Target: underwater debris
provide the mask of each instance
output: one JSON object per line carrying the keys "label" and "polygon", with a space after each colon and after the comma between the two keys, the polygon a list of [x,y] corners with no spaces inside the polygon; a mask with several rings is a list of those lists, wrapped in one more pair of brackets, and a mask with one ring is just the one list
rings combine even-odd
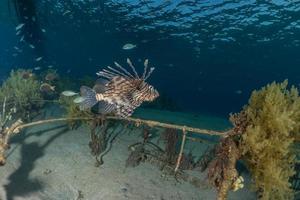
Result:
{"label": "underwater debris", "polygon": [[23,124],[23,123],[20,119],[15,122],[9,127],[7,127],[0,132],[0,165],[5,165],[6,161],[5,152],[8,148],[9,150],[9,138],[10,138],[12,134],[16,134],[19,133],[19,129],[17,127]]}
{"label": "underwater debris", "polygon": [[105,139],[106,141],[106,131],[102,131],[101,129],[96,132],[97,127],[101,124],[101,128],[102,127],[104,126],[104,130],[105,130],[107,126],[107,122],[100,121],[96,119],[94,119],[90,124],[90,137],[91,141],[89,142],[89,146],[91,150],[91,154],[94,156],[96,156],[100,154],[100,152],[104,150],[106,146]]}
{"label": "underwater debris", "polygon": [[121,132],[118,132],[113,135],[113,131],[107,138],[107,132],[108,128],[115,125],[114,123],[108,123],[104,130],[104,134],[102,134],[106,137],[102,140],[100,141],[102,142],[101,145],[106,148],[102,151],[101,152],[97,158],[96,156],[97,164],[96,162],[96,167],[98,167],[100,165],[104,164],[103,157],[111,150],[113,142],[114,142],[116,138],[119,134]]}
{"label": "underwater debris", "polygon": [[148,101],[152,101],[160,95],[152,86],[145,82],[149,78],[152,73],[154,69],[153,67],[148,70],[148,60],[145,60],[144,65],[144,71],[142,76],[140,77],[137,73],[134,67],[129,59],[127,59],[127,63],[132,68],[133,74],[129,72],[115,61],[115,65],[118,69],[113,68],[108,65],[108,70],[105,69],[97,73],[98,76],[105,78],[106,79],[98,79],[98,85],[102,85],[103,91],[96,91],[86,86],[82,86],[80,90],[84,100],[80,105],[81,109],[85,110],[90,108],[94,106],[98,103],[98,112],[102,114],[114,113],[118,116],[125,118],[131,116],[135,109],[139,107],[143,102]]}
{"label": "underwater debris", "polygon": [[140,163],[145,161],[147,157],[145,150],[144,145],[138,145],[140,146],[130,148],[131,152],[128,157],[126,161],[125,167],[135,167],[139,165]]}
{"label": "underwater debris", "polygon": [[170,164],[174,164],[175,162],[176,157],[177,153],[176,149],[177,149],[178,138],[178,134],[176,130],[174,129],[167,128],[161,135],[161,137],[165,142],[165,158],[166,162]]}
{"label": "underwater debris", "polygon": [[189,152],[188,154],[183,153],[181,160],[181,162],[179,168],[182,170],[190,170],[194,169],[195,166],[194,157],[192,153],[193,152]]}
{"label": "underwater debris", "polygon": [[90,137],[91,141],[89,142],[89,146],[91,150],[92,155],[96,157],[96,162],[95,166],[97,167],[103,164],[104,163],[103,159],[104,155],[106,155],[111,148],[111,144],[115,138],[110,135],[109,137],[108,135],[109,123],[104,117],[99,118],[95,118],[90,124],[90,128],[91,132],[90,133]]}
{"label": "underwater debris", "polygon": [[241,184],[236,182],[239,177],[236,168],[236,162],[241,157],[241,153],[232,137],[227,137],[222,139],[220,144],[217,146],[215,155],[217,156],[209,163],[208,170],[208,178],[210,183],[217,189],[218,193],[217,200],[225,200],[227,196],[228,190],[236,190],[240,187],[242,187]]}
{"label": "underwater debris", "polygon": [[[3,102],[1,111],[0,116],[0,165],[5,165],[6,161],[5,152],[9,147],[9,140],[12,134],[16,134],[20,131],[17,127],[24,123],[20,120],[21,119],[15,121],[14,123],[11,122],[13,119],[12,115],[16,113],[16,107],[12,108],[7,112],[6,102],[6,98],[4,98],[4,102]],[[11,124],[10,126],[6,126],[9,124]]]}
{"label": "underwater debris", "polygon": [[156,155],[158,157],[162,157],[164,153],[164,152],[159,146],[155,144],[150,141],[150,137],[151,135],[149,129],[145,127],[143,127],[142,136],[143,136],[143,140],[142,142],[138,142],[131,145],[127,148],[132,152],[129,155],[128,159],[126,161],[126,167],[136,167],[148,157],[146,156],[151,154],[152,156]]}

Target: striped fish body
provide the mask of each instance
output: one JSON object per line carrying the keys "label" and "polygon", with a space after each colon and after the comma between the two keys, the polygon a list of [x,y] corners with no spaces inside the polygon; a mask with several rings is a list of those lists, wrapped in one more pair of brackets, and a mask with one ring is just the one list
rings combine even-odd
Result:
{"label": "striped fish body", "polygon": [[118,76],[114,78],[106,85],[106,91],[101,95],[103,95],[103,99],[101,99],[109,104],[115,105],[115,110],[117,115],[123,117],[131,116],[134,110],[141,105],[143,101],[140,97],[140,99],[135,99],[135,94],[139,87],[143,82],[142,80],[132,79],[125,79],[124,77]]}
{"label": "striped fish body", "polygon": [[109,113],[114,113],[121,117],[126,117],[131,116],[134,110],[138,107],[145,101],[152,101],[160,95],[152,86],[145,82],[148,77],[150,76],[154,69],[153,66],[148,72],[148,60],[145,60],[144,65],[144,72],[142,76],[138,75],[134,67],[129,59],[127,59],[127,63],[133,70],[134,74],[132,74],[124,68],[115,62],[115,64],[118,69],[113,68],[108,66],[108,70],[104,69],[96,74],[108,80],[103,81],[96,81],[99,83],[94,86],[94,90],[85,86],[81,86],[81,93],[85,100],[81,104],[81,108],[85,109],[93,107],[98,101],[99,112],[104,114]]}

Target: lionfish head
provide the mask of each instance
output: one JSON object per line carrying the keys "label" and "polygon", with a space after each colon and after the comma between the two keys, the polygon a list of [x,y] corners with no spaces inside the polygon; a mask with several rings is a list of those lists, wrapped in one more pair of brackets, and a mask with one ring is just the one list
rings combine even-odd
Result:
{"label": "lionfish head", "polygon": [[136,89],[136,90],[133,96],[134,99],[141,102],[145,101],[149,101],[150,102],[156,99],[159,95],[158,91],[151,85],[143,81]]}

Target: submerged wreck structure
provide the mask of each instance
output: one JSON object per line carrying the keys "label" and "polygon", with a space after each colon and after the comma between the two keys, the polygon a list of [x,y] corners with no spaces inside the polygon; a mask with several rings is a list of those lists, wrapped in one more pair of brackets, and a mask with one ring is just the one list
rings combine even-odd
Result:
{"label": "submerged wreck structure", "polygon": [[[217,200],[226,200],[229,191],[235,191],[244,187],[243,179],[237,168],[237,163],[243,163],[250,173],[254,181],[254,186],[259,199],[293,199],[295,194],[292,188],[292,179],[296,173],[297,160],[295,144],[299,142],[300,120],[300,98],[297,88],[288,86],[288,81],[281,83],[274,82],[257,91],[253,92],[247,105],[238,113],[229,115],[233,126],[232,129],[222,132],[154,121],[128,117],[121,117],[109,114],[105,115],[100,115],[89,110],[80,110],[79,106],[74,103],[72,97],[63,97],[59,101],[66,109],[67,113],[65,117],[23,123],[19,117],[25,117],[17,112],[23,112],[27,109],[32,109],[30,102],[35,102],[31,97],[26,99],[26,107],[22,107],[23,103],[13,98],[9,100],[10,105],[18,105],[17,109],[13,106],[8,107],[8,98],[4,95],[0,95],[2,104],[0,138],[0,162],[3,166],[6,161],[6,151],[9,147],[9,140],[14,134],[21,133],[23,128],[46,123],[53,123],[61,121],[69,122],[70,128],[75,128],[82,123],[87,124],[90,129],[90,144],[91,152],[96,158],[96,167],[105,163],[103,158],[112,147],[112,143],[118,135],[110,135],[107,130],[115,124],[121,122],[124,128],[142,128],[142,141],[133,144],[128,148],[131,152],[126,162],[126,167],[136,167],[139,163],[148,161],[159,165],[162,170],[166,170],[176,178],[187,181],[199,188],[208,184],[204,181],[184,173],[185,169],[192,170],[202,164],[202,170],[207,169],[207,178],[210,185],[217,189]],[[184,152],[186,140],[196,140],[195,134],[219,136],[220,140],[210,152],[212,156],[205,158],[205,162],[195,162],[192,154],[186,155]],[[151,137],[150,130],[162,127],[164,136],[165,148],[151,142],[149,138]],[[0,90],[0,94],[6,94],[5,89],[9,84],[5,83]],[[22,76],[22,72],[12,72],[11,77]],[[43,102],[42,97],[39,95],[34,97]],[[28,81],[36,85],[35,79]],[[28,91],[18,89],[20,93]],[[34,92],[38,94],[38,89]],[[32,95],[28,93],[23,95]]]}

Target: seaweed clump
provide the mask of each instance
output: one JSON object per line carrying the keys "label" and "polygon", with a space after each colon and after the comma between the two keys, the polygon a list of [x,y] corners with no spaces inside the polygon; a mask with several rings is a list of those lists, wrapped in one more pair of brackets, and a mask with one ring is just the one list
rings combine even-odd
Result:
{"label": "seaweed clump", "polygon": [[280,83],[273,82],[264,87],[260,90],[253,92],[248,103],[240,113],[233,114],[229,117],[234,127],[226,135],[226,137],[222,138],[220,143],[216,148],[215,157],[210,163],[208,167],[208,175],[209,181],[218,189],[218,199],[225,199],[229,190],[236,190],[243,187],[243,178],[239,176],[236,168],[236,164],[238,160],[244,161],[254,180],[254,188],[256,189],[259,199],[266,200],[270,200],[293,199],[294,193],[290,183],[291,177],[295,174],[296,154],[292,148],[295,138],[299,137],[300,125],[300,99],[298,91],[294,86],[288,89],[288,81]]}
{"label": "seaweed clump", "polygon": [[[61,95],[59,99],[59,102],[60,104],[64,109],[66,113],[66,117],[70,119],[67,122],[70,129],[74,129],[78,128],[81,124],[88,123],[92,123],[92,119],[97,117],[95,116],[97,115],[93,114],[90,110],[81,110],[79,106],[75,103],[73,102],[74,98]],[[81,118],[81,120],[75,120],[73,119],[78,119],[76,118]]]}
{"label": "seaweed clump", "polygon": [[42,107],[43,103],[41,94],[39,90],[40,86],[39,81],[35,79],[34,75],[32,74],[30,70],[23,70],[21,69],[16,71],[12,70],[9,77],[2,85],[0,89],[0,101],[3,102],[5,98],[7,102],[7,108],[9,109],[15,106],[18,111],[22,116],[20,117],[26,117],[29,115],[29,111],[37,110]]}
{"label": "seaweed clump", "polygon": [[259,194],[260,199],[293,199],[294,194],[289,180],[295,173],[294,169],[296,160],[296,156],[292,149],[294,139],[300,130],[300,99],[298,89],[293,86],[288,90],[288,81],[281,83],[274,83],[270,84],[258,91],[254,91],[251,96],[249,103],[243,110],[247,118],[248,125],[241,138],[241,147],[243,158],[255,181],[255,187]]}

